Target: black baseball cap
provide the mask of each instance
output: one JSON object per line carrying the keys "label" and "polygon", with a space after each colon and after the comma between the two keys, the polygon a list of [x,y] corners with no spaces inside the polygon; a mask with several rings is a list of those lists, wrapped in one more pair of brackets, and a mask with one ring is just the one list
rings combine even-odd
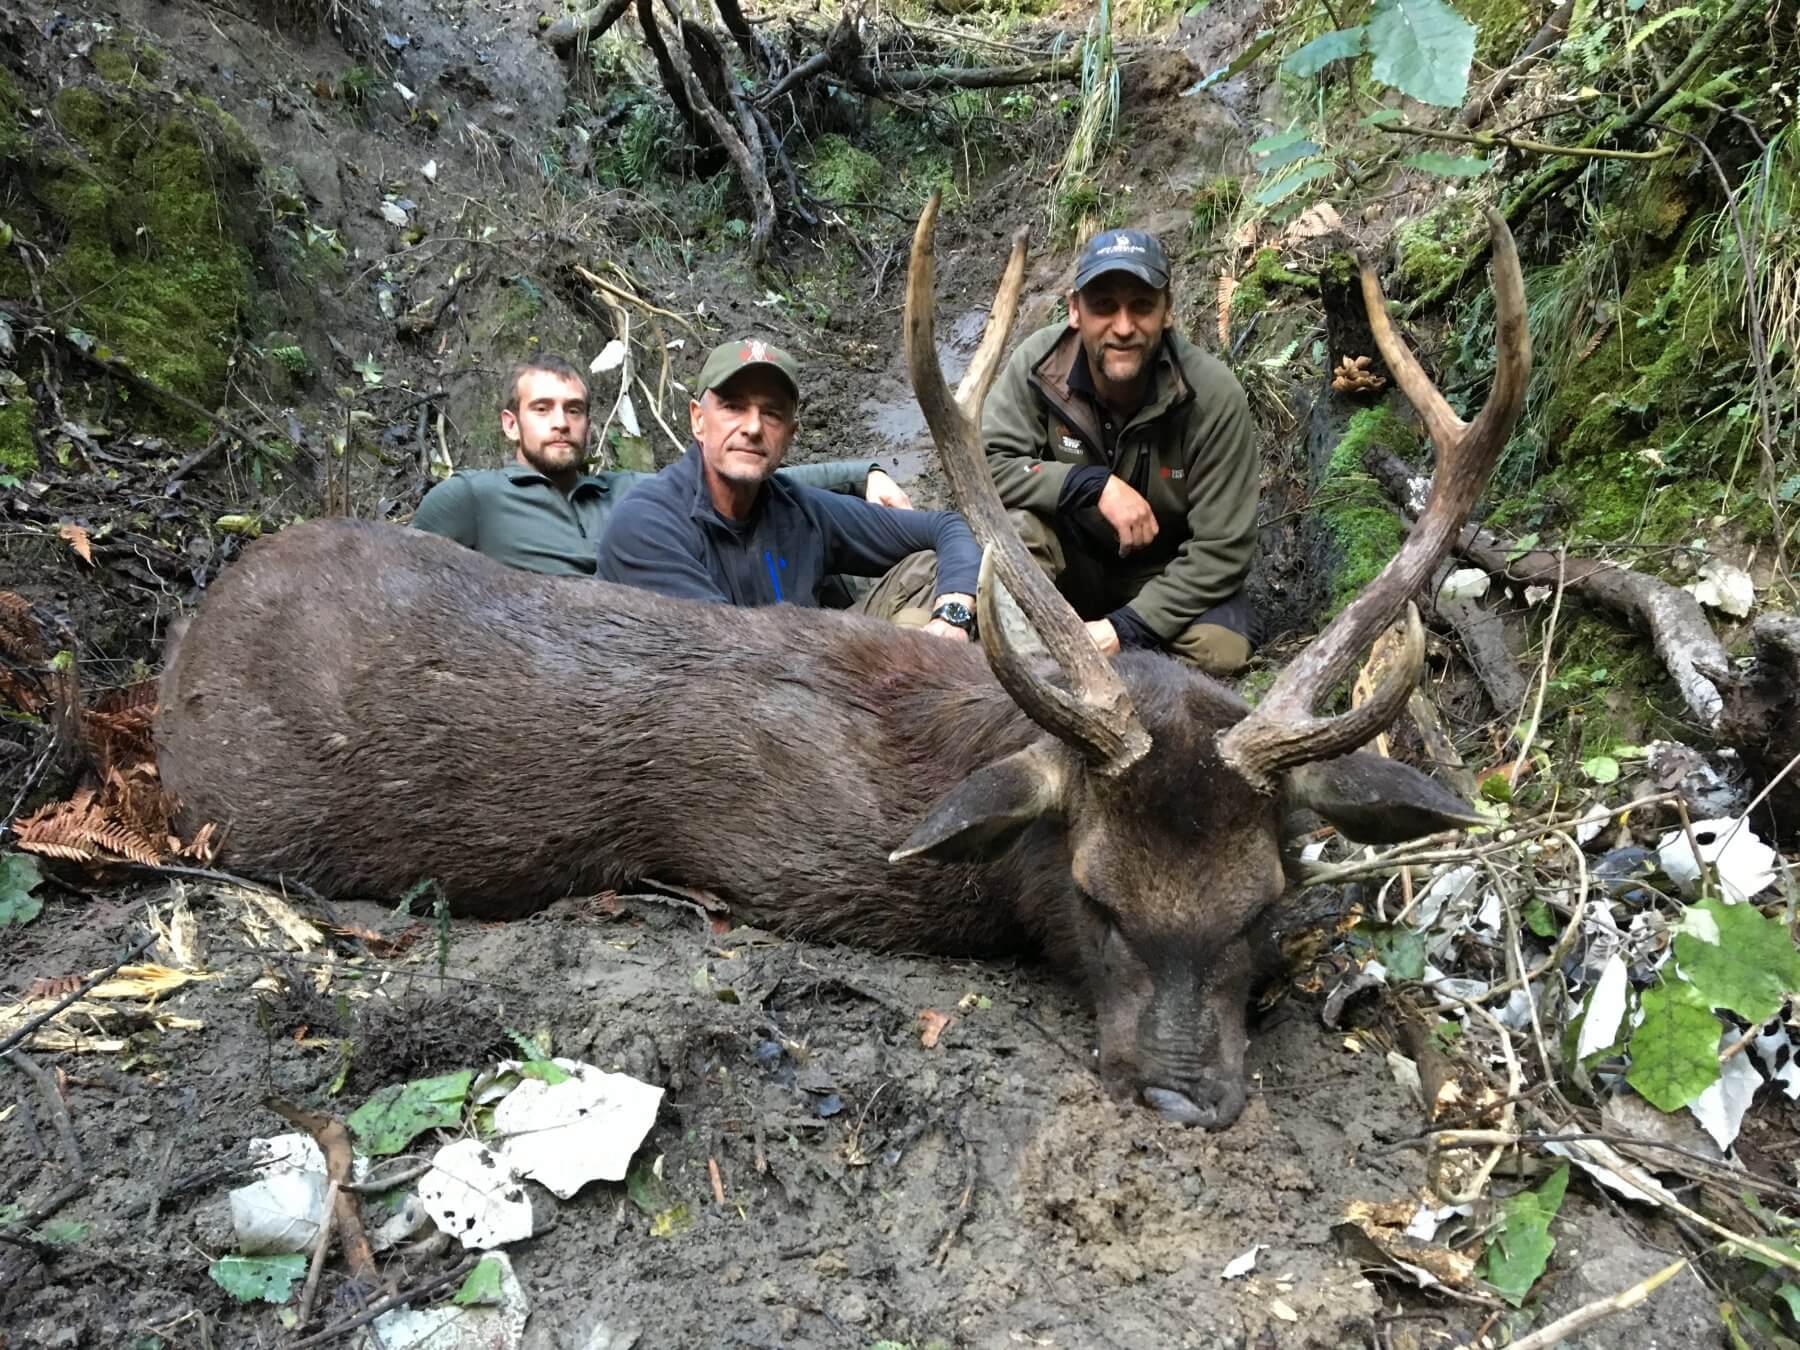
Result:
{"label": "black baseball cap", "polygon": [[1169,285],[1169,266],[1161,243],[1152,235],[1139,229],[1104,230],[1092,237],[1083,248],[1077,262],[1074,285],[1078,291],[1097,277],[1112,271],[1125,271],[1159,290]]}

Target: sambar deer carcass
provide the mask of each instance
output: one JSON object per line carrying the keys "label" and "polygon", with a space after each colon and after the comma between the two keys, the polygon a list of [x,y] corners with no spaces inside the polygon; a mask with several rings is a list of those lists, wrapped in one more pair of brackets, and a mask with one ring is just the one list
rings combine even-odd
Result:
{"label": "sambar deer carcass", "polygon": [[[1110,664],[1010,531],[980,453],[978,409],[1001,357],[1023,282],[1024,236],[1017,238],[982,344],[956,397],[947,389],[932,342],[934,200],[918,223],[906,299],[906,346],[914,384],[960,505],[985,549],[979,650],[848,614],[784,606],[738,611],[587,581],[514,572],[445,540],[393,526],[335,520],[296,526],[255,544],[212,586],[164,675],[158,761],[189,825],[218,821],[232,867],[301,880],[331,895],[393,896],[433,878],[459,914],[518,916],[558,898],[652,878],[714,890],[743,915],[790,934],[900,950],[969,954],[1036,947],[1077,975],[1096,1007],[1104,1081],[1183,1123],[1225,1127],[1245,1104],[1246,1002],[1284,879],[1277,838],[1284,806],[1309,804],[1359,840],[1395,840],[1470,820],[1467,806],[1409,768],[1354,751],[1395,717],[1422,666],[1422,633],[1413,611],[1400,669],[1362,707],[1333,718],[1310,713],[1430,573],[1472,505],[1518,415],[1529,361],[1518,265],[1505,227],[1494,215],[1499,363],[1487,408],[1464,427],[1389,329],[1373,276],[1362,282],[1380,349],[1438,446],[1434,498],[1398,556],[1278,680],[1256,711],[1220,685],[1158,653],[1125,652]],[[1010,645],[996,579],[1036,628],[1061,675]]]}

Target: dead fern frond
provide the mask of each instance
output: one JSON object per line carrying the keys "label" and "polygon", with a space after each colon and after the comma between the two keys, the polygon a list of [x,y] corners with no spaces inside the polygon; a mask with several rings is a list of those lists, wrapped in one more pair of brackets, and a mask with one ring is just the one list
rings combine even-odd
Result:
{"label": "dead fern frond", "polygon": [[1239,283],[1236,278],[1225,273],[1220,273],[1218,281],[1218,301],[1217,305],[1219,345],[1222,351],[1228,350],[1230,345],[1230,320],[1231,302]]}
{"label": "dead fern frond", "polygon": [[0,653],[13,663],[27,666],[48,660],[49,652],[32,606],[16,593],[0,590]]}

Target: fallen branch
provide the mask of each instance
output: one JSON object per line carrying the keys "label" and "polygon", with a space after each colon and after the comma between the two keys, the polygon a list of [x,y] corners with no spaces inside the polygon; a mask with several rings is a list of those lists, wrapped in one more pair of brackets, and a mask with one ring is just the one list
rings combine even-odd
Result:
{"label": "fallen branch", "polygon": [[362,1222],[356,1194],[342,1189],[343,1184],[351,1179],[353,1155],[349,1133],[343,1122],[332,1117],[304,1110],[276,1098],[264,1098],[263,1105],[312,1137],[325,1157],[328,1180],[335,1183],[334,1215],[350,1276],[355,1281],[372,1287],[379,1283],[379,1275]]}
{"label": "fallen branch", "polygon": [[1632,151],[1583,146],[1569,146],[1557,145],[1495,132],[1440,130],[1407,123],[1379,124],[1379,129],[1390,134],[1403,134],[1470,145],[1483,149],[1510,148],[1521,152],[1593,159],[1630,160],[1641,161],[1667,158],[1675,153],[1674,146],[1662,146],[1650,151]]}
{"label": "fallen branch", "polygon": [[1560,45],[1567,33],[1575,7],[1575,0],[1563,0],[1510,64],[1500,72],[1488,89],[1464,107],[1454,121],[1457,126],[1472,129],[1483,121],[1518,82],[1525,70],[1535,61],[1548,58]]}
{"label": "fallen branch", "polygon": [[1627,1310],[1644,1301],[1650,1294],[1688,1267],[1689,1259],[1684,1257],[1658,1271],[1637,1284],[1616,1294],[1589,1303],[1512,1343],[1511,1350],[1548,1350],[1575,1332],[1610,1315]]}
{"label": "fallen branch", "polygon": [[[760,134],[745,104],[731,84],[729,71],[725,72],[729,97],[740,117],[737,129],[708,95],[690,63],[678,28],[675,41],[664,42],[662,48],[670,68],[682,87],[689,107],[700,117],[732,161],[752,205],[753,217],[749,249],[751,265],[758,266],[766,259],[776,225],[775,206],[764,167]],[[647,6],[640,3],[640,15]]]}
{"label": "fallen branch", "polygon": [[[1724,704],[1712,673],[1729,670],[1729,660],[1697,601],[1686,592],[1656,578],[1605,560],[1568,559],[1564,565],[1554,551],[1535,549],[1522,551],[1492,532],[1471,525],[1464,528],[1456,546],[1458,554],[1517,585],[1555,585],[1561,570],[1567,591],[1630,618],[1650,635],[1661,659],[1673,678],[1688,708],[1706,728],[1716,727]],[[1392,453],[1373,446],[1364,461],[1370,472],[1399,503],[1421,500],[1415,471]]]}
{"label": "fallen branch", "polygon": [[[1432,601],[1438,616],[1454,630],[1468,659],[1496,712],[1503,716],[1511,716],[1522,708],[1529,691],[1525,675],[1506,644],[1504,624],[1498,614],[1472,598],[1443,595],[1441,576]],[[1450,569],[1447,565],[1442,574],[1447,575]]]}
{"label": "fallen branch", "polygon": [[327,1345],[374,1320],[390,1310],[428,1297],[466,1277],[482,1259],[484,1253],[474,1252],[466,1255],[456,1266],[409,1289],[386,1295],[372,1303],[355,1315],[332,1324],[319,1332],[293,1343],[291,1350],[310,1350]]}
{"label": "fallen branch", "polygon": [[631,6],[633,0],[605,0],[605,2],[573,15],[567,15],[542,30],[541,36],[556,52],[565,53],[579,43],[592,41],[602,35],[616,23]]}
{"label": "fallen branch", "polygon": [[45,1105],[75,1183],[85,1184],[87,1172],[71,1120],[55,1080],[21,1048],[14,1048],[1,1056],[32,1081]]}

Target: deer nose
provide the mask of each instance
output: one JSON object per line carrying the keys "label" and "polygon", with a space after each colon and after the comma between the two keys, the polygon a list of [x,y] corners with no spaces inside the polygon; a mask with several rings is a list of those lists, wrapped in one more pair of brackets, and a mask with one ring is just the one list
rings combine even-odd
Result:
{"label": "deer nose", "polygon": [[1225,1128],[1235,1121],[1243,1109],[1246,1093],[1241,1085],[1203,1081],[1194,1085],[1195,1093],[1159,1086],[1147,1086],[1140,1092],[1144,1103],[1168,1122],[1210,1130]]}

